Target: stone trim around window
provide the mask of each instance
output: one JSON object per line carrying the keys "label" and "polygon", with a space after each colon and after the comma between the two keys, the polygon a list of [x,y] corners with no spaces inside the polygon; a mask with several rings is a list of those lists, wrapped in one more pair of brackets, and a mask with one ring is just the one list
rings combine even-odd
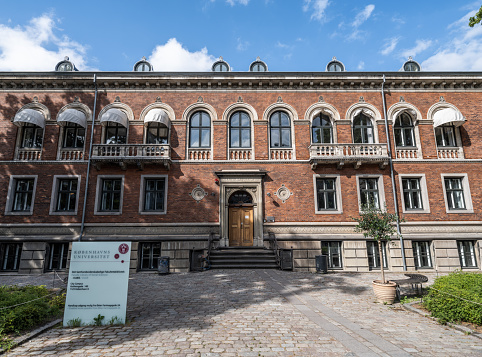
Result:
{"label": "stone trim around window", "polygon": [[[98,175],[97,178],[96,189],[95,202],[94,211],[94,215],[122,215],[123,202],[124,184],[124,175]],[[102,184],[104,179],[121,179],[121,185],[120,204],[119,211],[101,211],[99,208],[102,192]]]}
{"label": "stone trim around window", "polygon": [[[313,176],[314,198],[314,202],[315,214],[343,214],[342,197],[341,188],[340,175],[338,174],[314,174]],[[328,179],[335,179],[336,200],[337,208],[332,210],[328,209],[324,210],[318,210],[318,194],[317,179],[321,179],[319,178],[323,179],[327,178]]]}
{"label": "stone trim around window", "polygon": [[[157,175],[141,175],[140,189],[139,202],[139,214],[146,215],[163,215],[167,213],[168,181],[168,175]],[[161,211],[148,211],[144,209],[145,199],[145,183],[147,179],[165,179],[164,190],[164,209]]]}
{"label": "stone trim around window", "polygon": [[[36,190],[38,175],[11,175],[10,177],[5,210],[5,215],[32,215],[33,213],[35,200]],[[34,179],[34,183],[30,209],[29,211],[15,211],[11,208],[13,208],[15,192],[15,185],[18,179]]]}
{"label": "stone trim around window", "polygon": [[[54,175],[52,187],[51,201],[50,204],[49,215],[77,215],[78,211],[78,207],[80,191],[81,179],[81,175]],[[59,182],[63,179],[77,179],[77,187],[75,207],[75,211],[57,211],[57,205],[59,193]]]}
{"label": "stone trim around window", "polygon": [[[402,207],[402,212],[408,214],[415,213],[413,214],[426,213],[430,213],[430,209],[428,192],[427,187],[425,174],[399,174],[399,184],[400,192]],[[411,209],[407,210],[406,208],[402,180],[406,178],[418,178],[420,183],[421,196],[423,207],[422,209]]]}
{"label": "stone trim around window", "polygon": [[[443,191],[445,205],[446,209],[446,213],[450,214],[457,213],[455,214],[466,213],[474,213],[472,201],[468,179],[468,175],[465,173],[455,173],[451,174],[445,173],[441,173],[441,180]],[[447,198],[447,194],[445,186],[445,178],[457,178],[461,179],[464,198],[465,204],[465,209],[450,209]]]}
{"label": "stone trim around window", "polygon": [[360,178],[372,178],[377,179],[378,190],[379,202],[379,208],[381,209],[385,209],[384,205],[385,201],[385,196],[383,180],[383,175],[377,175],[364,174],[360,175],[356,175],[356,183],[358,202],[359,212],[362,213],[363,211],[361,205],[361,197],[359,181]]}

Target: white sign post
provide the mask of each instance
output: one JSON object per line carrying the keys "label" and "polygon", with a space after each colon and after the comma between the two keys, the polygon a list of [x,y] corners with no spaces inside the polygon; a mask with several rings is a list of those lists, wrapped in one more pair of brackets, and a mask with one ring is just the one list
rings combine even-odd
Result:
{"label": "white sign post", "polygon": [[131,247],[131,242],[73,242],[72,246],[67,293],[64,315],[63,325],[67,326],[75,321],[85,324],[93,324],[99,316],[105,316],[98,323],[106,324],[110,322],[125,323],[127,302],[128,284]]}

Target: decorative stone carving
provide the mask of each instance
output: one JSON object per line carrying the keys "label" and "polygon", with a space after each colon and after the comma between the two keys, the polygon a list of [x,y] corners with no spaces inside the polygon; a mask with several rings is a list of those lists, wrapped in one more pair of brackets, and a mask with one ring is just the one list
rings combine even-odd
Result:
{"label": "decorative stone carving", "polygon": [[32,103],[33,102],[34,103],[38,103],[39,101],[38,102],[38,98],[39,97],[35,96],[34,95]]}
{"label": "decorative stone carving", "polygon": [[193,199],[198,203],[206,196],[209,194],[202,188],[201,188],[199,184],[194,188],[190,194]]}
{"label": "decorative stone carving", "polygon": [[278,103],[283,103],[282,97],[280,95],[277,100]]}
{"label": "decorative stone carving", "polygon": [[117,95],[114,101],[114,103],[120,103],[121,101],[120,102],[120,97],[118,96]]}
{"label": "decorative stone carving", "polygon": [[438,101],[442,102],[446,102],[445,98],[442,96],[440,96],[440,100]]}
{"label": "decorative stone carving", "polygon": [[239,103],[243,103],[243,98],[240,96],[239,95],[237,102]]}
{"label": "decorative stone carving", "polygon": [[282,186],[273,194],[276,196],[283,201],[281,202],[284,203],[293,195],[293,194],[283,183]]}
{"label": "decorative stone carving", "polygon": [[323,96],[319,96],[319,102],[324,103],[324,99]]}
{"label": "decorative stone carving", "polygon": [[360,102],[364,103],[365,101],[363,96],[360,96],[359,101]]}
{"label": "decorative stone carving", "polygon": [[197,102],[199,103],[203,103],[204,101],[202,96],[199,96]]}
{"label": "decorative stone carving", "polygon": [[405,100],[403,96],[400,96],[400,102],[405,102]]}
{"label": "decorative stone carving", "polygon": [[160,97],[161,96],[158,96],[155,101],[157,103],[162,103],[162,101]]}

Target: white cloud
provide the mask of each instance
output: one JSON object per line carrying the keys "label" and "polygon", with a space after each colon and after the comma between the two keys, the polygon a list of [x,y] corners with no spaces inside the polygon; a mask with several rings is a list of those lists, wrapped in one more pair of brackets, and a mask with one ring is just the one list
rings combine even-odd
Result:
{"label": "white cloud", "polygon": [[0,23],[0,71],[53,71],[57,63],[63,60],[64,56],[68,56],[78,69],[83,70],[93,70],[86,63],[86,47],[70,39],[66,36],[59,37],[55,34],[58,30],[55,24],[52,14],[46,14],[32,19],[28,25],[24,27],[19,26],[11,27]]}
{"label": "white cloud", "polygon": [[447,28],[452,30],[450,34],[452,40],[442,46],[431,56],[421,63],[423,70],[430,71],[482,71],[482,26],[476,26],[473,28],[468,27],[468,20],[470,16],[473,16],[478,9],[478,4],[474,4],[475,9],[471,11],[461,18],[448,26]]}
{"label": "white cloud", "polygon": [[399,37],[394,37],[392,38],[387,40],[385,44],[383,49],[379,52],[383,55],[387,55],[393,52],[398,43],[400,39]]}
{"label": "white cloud", "polygon": [[235,6],[237,3],[243,5],[248,5],[248,4],[250,0],[226,0],[227,3],[232,6]]}
{"label": "white cloud", "polygon": [[241,38],[237,38],[237,44],[236,49],[239,51],[243,51],[247,50],[250,44],[248,41],[242,41]]}
{"label": "white cloud", "polygon": [[429,48],[432,44],[432,40],[416,40],[416,44],[413,48],[404,50],[401,54],[404,58],[408,58],[410,56],[414,57],[418,54],[424,51]]}
{"label": "white cloud", "polygon": [[288,45],[280,42],[279,40],[276,45],[276,47],[285,49],[289,49],[292,47]]}
{"label": "white cloud", "polygon": [[321,21],[324,20],[324,16],[326,8],[327,8],[331,1],[327,0],[304,0],[304,3],[302,8],[304,12],[312,11],[310,19],[313,19]]}
{"label": "white cloud", "polygon": [[170,38],[165,45],[157,45],[149,58],[150,63],[153,65],[155,71],[209,71],[216,58],[209,54],[206,47],[202,48],[200,51],[190,52],[181,45],[175,38]]}
{"label": "white cloud", "polygon": [[365,7],[365,9],[356,15],[355,19],[352,24],[353,27],[358,27],[366,21],[370,17],[372,13],[375,8],[375,5],[371,4]]}
{"label": "white cloud", "polygon": [[358,70],[363,70],[365,67],[365,63],[364,61],[360,61],[357,67]]}

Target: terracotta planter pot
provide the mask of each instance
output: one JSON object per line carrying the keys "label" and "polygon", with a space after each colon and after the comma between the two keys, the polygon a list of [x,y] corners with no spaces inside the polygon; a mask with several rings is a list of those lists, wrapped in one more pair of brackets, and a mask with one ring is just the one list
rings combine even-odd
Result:
{"label": "terracotta planter pot", "polygon": [[396,297],[396,288],[397,284],[393,282],[389,281],[385,284],[383,283],[379,280],[375,280],[374,282],[373,280],[373,289],[378,302],[386,304],[393,304],[394,301]]}

